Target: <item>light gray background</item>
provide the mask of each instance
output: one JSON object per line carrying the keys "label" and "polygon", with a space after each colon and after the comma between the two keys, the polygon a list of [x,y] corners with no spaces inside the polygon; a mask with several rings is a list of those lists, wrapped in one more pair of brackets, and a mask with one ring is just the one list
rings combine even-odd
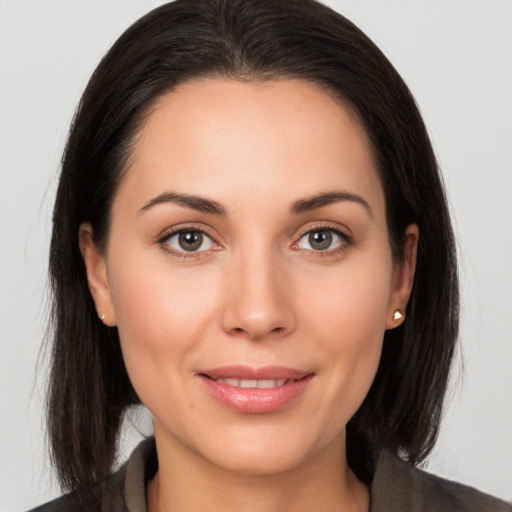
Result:
{"label": "light gray background", "polygon": [[[504,0],[332,0],[325,3],[339,10],[366,31],[391,59],[412,90],[423,113],[443,169],[460,245],[463,314],[461,334],[464,371],[459,359],[440,440],[429,462],[429,469],[512,501],[512,26],[512,1]],[[21,511],[58,495],[45,454],[42,404],[46,370],[45,360],[35,369],[47,315],[45,286],[51,212],[59,161],[74,108],[87,80],[102,55],[126,27],[161,0],[0,0],[0,475],[0,511]],[[133,427],[124,433],[124,451],[128,451],[138,438]]]}

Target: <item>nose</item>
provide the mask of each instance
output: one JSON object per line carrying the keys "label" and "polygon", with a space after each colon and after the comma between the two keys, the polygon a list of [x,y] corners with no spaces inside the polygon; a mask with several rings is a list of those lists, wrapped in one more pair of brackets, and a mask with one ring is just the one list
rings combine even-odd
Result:
{"label": "nose", "polygon": [[252,340],[259,340],[282,337],[293,331],[296,325],[296,317],[292,301],[293,291],[285,269],[269,254],[264,256],[258,250],[258,254],[254,253],[247,257],[240,256],[230,267],[225,289],[226,293],[222,315],[223,330],[231,335]]}

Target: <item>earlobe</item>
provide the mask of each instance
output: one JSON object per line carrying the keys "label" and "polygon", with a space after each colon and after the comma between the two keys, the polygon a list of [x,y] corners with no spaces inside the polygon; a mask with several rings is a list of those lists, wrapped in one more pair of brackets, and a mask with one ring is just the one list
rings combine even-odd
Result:
{"label": "earlobe", "polygon": [[86,269],[88,285],[95,304],[99,320],[109,326],[116,326],[116,321],[108,278],[106,261],[104,253],[95,245],[93,238],[93,231],[90,223],[82,223],[79,229],[79,247]]}
{"label": "earlobe", "polygon": [[394,283],[388,307],[386,322],[386,329],[392,329],[402,324],[405,320],[405,310],[412,290],[416,268],[418,240],[419,240],[419,230],[417,224],[411,224],[406,229],[404,233],[403,257],[400,263],[396,265],[394,279]]}

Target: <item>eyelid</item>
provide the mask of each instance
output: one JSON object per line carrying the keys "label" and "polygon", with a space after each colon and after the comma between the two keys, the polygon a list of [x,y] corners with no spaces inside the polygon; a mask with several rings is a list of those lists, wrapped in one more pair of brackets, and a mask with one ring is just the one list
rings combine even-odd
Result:
{"label": "eyelid", "polygon": [[208,226],[201,223],[191,222],[180,222],[179,224],[173,225],[162,230],[156,237],[156,241],[163,241],[174,234],[181,232],[191,231],[195,231],[200,232],[205,235],[209,237],[217,243],[219,243],[215,240],[219,237],[211,232],[214,230]]}
{"label": "eyelid", "polygon": [[[353,236],[351,230],[345,226],[341,227],[339,224],[330,222],[323,223],[319,222],[302,227],[292,245],[292,249],[308,252],[318,257],[323,257],[331,255],[335,255],[346,250],[349,246],[353,244]],[[299,242],[308,234],[317,231],[332,231],[343,239],[343,243],[339,246],[332,249],[321,250],[307,249],[296,247]]]}
{"label": "eyelid", "polygon": [[[212,251],[217,251],[222,249],[222,245],[218,242],[216,237],[209,232],[211,230],[205,228],[204,226],[193,223],[181,223],[165,230],[157,237],[156,242],[164,251],[175,257],[184,259],[189,258],[196,258],[207,255]],[[205,250],[195,251],[188,251],[176,249],[165,243],[173,236],[184,232],[198,232],[210,239],[214,247]]]}
{"label": "eyelid", "polygon": [[316,222],[302,227],[298,232],[296,239],[298,240],[306,234],[316,231],[333,231],[340,234],[341,236],[351,242],[353,238],[352,231],[348,227],[341,225],[337,223],[327,222],[324,223],[320,222]]}

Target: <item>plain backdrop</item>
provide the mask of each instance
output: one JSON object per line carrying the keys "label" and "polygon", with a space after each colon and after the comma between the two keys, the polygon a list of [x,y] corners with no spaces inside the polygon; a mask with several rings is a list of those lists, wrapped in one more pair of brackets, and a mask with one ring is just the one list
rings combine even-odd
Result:
{"label": "plain backdrop", "polygon": [[[326,2],[360,26],[388,56],[413,91],[426,121],[444,173],[459,243],[462,285],[462,324],[460,349],[440,440],[427,465],[430,470],[512,501],[512,32],[512,1],[506,0],[333,0]],[[51,213],[62,150],[73,111],[92,71],[112,43],[134,20],[163,1],[137,0],[0,0],[0,477],[0,512],[25,510],[59,494],[45,453],[42,405],[47,366],[43,356],[37,363],[47,318],[46,275]],[[123,434],[123,455],[138,441],[137,426],[132,424]],[[142,431],[148,431],[148,419],[142,411]]]}

